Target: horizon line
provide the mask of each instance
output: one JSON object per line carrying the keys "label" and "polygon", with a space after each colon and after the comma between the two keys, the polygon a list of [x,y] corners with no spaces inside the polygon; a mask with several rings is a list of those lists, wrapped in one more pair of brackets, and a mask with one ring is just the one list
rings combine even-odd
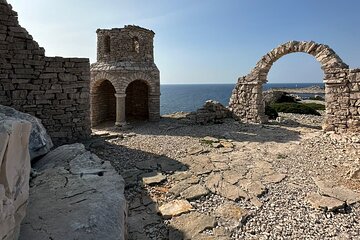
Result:
{"label": "horizon line", "polygon": [[[160,85],[212,85],[229,84],[235,84],[238,82],[232,83],[161,83],[160,81]],[[324,82],[268,82],[264,84],[324,84]]]}

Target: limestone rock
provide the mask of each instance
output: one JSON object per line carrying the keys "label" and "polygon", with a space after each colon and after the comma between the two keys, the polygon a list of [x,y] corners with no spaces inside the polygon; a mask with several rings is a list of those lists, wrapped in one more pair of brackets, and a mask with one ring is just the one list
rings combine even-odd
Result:
{"label": "limestone rock", "polygon": [[181,192],[182,192],[191,186],[191,185],[199,182],[199,178],[195,176],[192,176],[184,180],[179,182],[174,185],[169,189],[169,193],[174,195],[175,196],[179,196]]}
{"label": "limestone rock", "polygon": [[[125,239],[126,230],[125,226],[127,211],[127,206],[124,194],[124,181],[111,165],[108,161],[103,161],[93,154],[87,151],[82,151],[83,146],[77,144],[62,146],[60,149],[63,154],[58,154],[59,150],[55,149],[55,155],[60,159],[55,159],[56,164],[46,164],[52,168],[45,168],[43,164],[41,170],[37,177],[32,180],[32,186],[30,190],[30,199],[28,213],[22,225],[21,230],[20,240],[38,240],[54,238],[59,240],[72,239]],[[73,159],[69,159],[70,154],[74,154]],[[65,159],[61,160],[62,155]]]}
{"label": "limestone rock", "polygon": [[220,195],[231,200],[235,201],[241,198],[249,199],[248,198],[248,194],[240,188],[229,183],[223,180],[221,174],[219,173],[212,173],[205,181],[205,186],[212,192]]}
{"label": "limestone rock", "polygon": [[205,181],[205,185],[211,192],[216,193],[221,181],[222,181],[222,175],[219,173],[214,173],[214,172],[209,175],[209,176]]}
{"label": "limestone rock", "polygon": [[230,149],[234,147],[234,144],[230,142],[221,140],[220,143],[224,148],[230,148]]}
{"label": "limestone rock", "polygon": [[336,185],[336,183],[328,181],[323,181],[316,179],[314,179],[315,183],[319,189],[319,193],[322,195],[332,197],[347,203],[348,204],[352,204],[360,201],[360,193],[357,193],[345,187]]}
{"label": "limestone rock", "polygon": [[279,173],[275,173],[275,174],[268,175],[263,178],[262,181],[262,182],[267,183],[278,183],[285,179],[287,175]]}
{"label": "limestone rock", "polygon": [[307,201],[315,208],[324,210],[329,211],[333,211],[344,207],[345,206],[345,202],[339,200],[331,197],[321,196],[320,194],[316,193],[309,193],[307,197]]}
{"label": "limestone rock", "polygon": [[187,148],[187,153],[190,155],[195,155],[203,152],[205,150],[200,146],[194,146],[192,147],[188,149]]}
{"label": "limestone rock", "polygon": [[222,196],[234,201],[235,201],[242,198],[247,199],[249,198],[248,194],[240,188],[234,185],[228,183],[224,181],[222,181],[219,188],[217,189],[217,193]]}
{"label": "limestone rock", "polygon": [[189,200],[196,199],[200,197],[208,194],[209,192],[206,188],[198,184],[191,186],[185,190],[180,194],[181,196],[182,197]]}
{"label": "limestone rock", "polygon": [[242,208],[235,204],[231,203],[225,203],[227,204],[220,205],[215,211],[215,215],[231,223],[232,227],[237,227],[237,226],[245,221],[249,214],[248,211]]}
{"label": "limestone rock", "polygon": [[244,179],[240,181],[239,185],[244,189],[250,194],[254,196],[259,197],[263,195],[266,191],[267,190],[265,186],[259,181]]}
{"label": "limestone rock", "polygon": [[64,145],[57,148],[47,154],[39,160],[36,163],[36,167],[37,171],[41,171],[61,166],[62,167],[67,167],[70,162],[71,161],[78,156],[84,154],[86,151],[84,144],[76,143],[74,144],[68,145]]}
{"label": "limestone rock", "polygon": [[192,164],[190,166],[191,171],[198,175],[206,174],[211,172],[211,171],[215,169],[214,165],[213,164],[207,156],[193,156],[192,160]]}
{"label": "limestone rock", "polygon": [[178,217],[173,218],[170,223],[170,226],[175,229],[179,231],[182,236],[181,240],[182,239],[192,239],[197,235],[203,231],[207,229],[211,229],[215,226],[216,222],[215,218],[211,216],[195,212],[193,212],[188,214],[184,214]]}
{"label": "limestone rock", "polygon": [[166,180],[166,176],[161,173],[155,172],[152,172],[144,174],[142,179],[144,184],[149,185],[157,184],[162,182]]}
{"label": "limestone rock", "polygon": [[191,204],[188,201],[184,200],[174,200],[172,201],[163,205],[159,207],[159,210],[163,217],[165,218],[169,218],[180,215],[181,214],[189,212],[192,208]]}
{"label": "limestone rock", "polygon": [[45,155],[54,146],[50,137],[47,133],[46,130],[39,119],[29,114],[18,111],[10,107],[0,105],[0,121],[5,119],[20,120],[24,120],[30,122],[32,126],[31,131],[29,144],[30,158],[33,159],[40,156]]}
{"label": "limestone rock", "polygon": [[0,120],[0,205],[0,239],[12,240],[16,240],[18,237],[20,229],[20,224],[25,216],[29,193],[30,160],[29,149],[29,138],[31,130],[31,125],[29,122],[20,120],[12,120],[12,118],[5,117]]}
{"label": "limestone rock", "polygon": [[229,170],[231,171],[227,171],[223,172],[223,179],[231,184],[236,184],[242,177],[237,171]]}
{"label": "limestone rock", "polygon": [[208,136],[204,137],[202,140],[202,142],[209,143],[219,143],[220,140],[214,137]]}
{"label": "limestone rock", "polygon": [[170,176],[170,180],[171,179],[175,181],[180,181],[191,177],[192,175],[193,174],[187,171],[181,171],[183,172],[179,171],[181,172],[176,172]]}

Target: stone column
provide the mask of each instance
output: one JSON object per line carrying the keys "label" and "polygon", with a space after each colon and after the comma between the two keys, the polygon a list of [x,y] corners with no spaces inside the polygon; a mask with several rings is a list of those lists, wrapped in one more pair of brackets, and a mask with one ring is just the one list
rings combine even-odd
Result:
{"label": "stone column", "polygon": [[116,120],[115,125],[118,126],[124,126],[126,123],[125,104],[125,100],[126,94],[122,93],[120,94],[116,93],[115,95],[116,99]]}
{"label": "stone column", "polygon": [[149,121],[159,121],[160,119],[160,94],[152,94],[148,96],[149,102],[148,101],[149,107]]}

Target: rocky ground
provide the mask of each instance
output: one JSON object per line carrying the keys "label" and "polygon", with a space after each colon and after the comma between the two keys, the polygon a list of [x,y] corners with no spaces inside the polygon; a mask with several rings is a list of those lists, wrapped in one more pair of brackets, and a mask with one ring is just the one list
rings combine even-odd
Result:
{"label": "rocky ground", "polygon": [[222,124],[208,125],[196,125],[183,118],[181,113],[162,118],[159,123],[134,123],[127,130],[104,126],[94,129],[94,137],[86,146],[101,158],[110,161],[126,181],[126,194],[129,204],[128,229],[130,239],[321,239],[360,239],[360,207],[358,202],[360,198],[360,140],[359,136],[339,136],[332,133],[323,133],[321,129],[322,117],[291,114],[282,114],[280,120],[264,125],[243,124],[229,119]]}

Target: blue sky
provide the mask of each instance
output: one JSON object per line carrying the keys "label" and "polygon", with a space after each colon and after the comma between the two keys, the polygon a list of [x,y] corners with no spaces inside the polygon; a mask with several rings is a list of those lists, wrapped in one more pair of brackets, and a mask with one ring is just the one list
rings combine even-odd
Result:
{"label": "blue sky", "polygon": [[[133,24],[152,29],[155,33],[155,61],[161,71],[161,83],[235,83],[239,77],[247,74],[261,57],[273,48],[290,40],[311,40],[329,45],[352,68],[360,67],[360,32],[358,27],[360,22],[360,0],[304,0],[300,1],[282,0],[271,1],[267,0],[78,0],[8,0],[19,14],[20,24],[27,29],[37,42],[46,49],[46,56],[69,56],[88,57],[92,62],[96,62],[96,28],[104,28],[123,27],[124,25]],[[318,62],[310,55],[295,53],[283,57],[273,65],[268,77],[269,82],[321,82],[323,73]]]}

